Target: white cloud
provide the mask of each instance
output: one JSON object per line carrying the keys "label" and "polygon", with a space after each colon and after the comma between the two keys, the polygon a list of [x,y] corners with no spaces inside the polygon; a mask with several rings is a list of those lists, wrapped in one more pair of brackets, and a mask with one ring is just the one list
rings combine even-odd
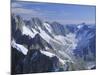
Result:
{"label": "white cloud", "polygon": [[22,8],[12,8],[12,11],[11,9],[12,13],[19,14],[35,14],[39,13],[33,10]]}
{"label": "white cloud", "polygon": [[11,3],[11,7],[15,8],[16,7],[22,7],[23,5],[16,2],[12,2],[14,3]]}
{"label": "white cloud", "polygon": [[33,17],[39,17],[41,19],[45,18],[44,17],[44,15],[42,14],[45,14],[37,10],[33,9],[20,8],[13,8],[12,7],[11,12],[17,15],[21,15],[24,19],[29,19]]}

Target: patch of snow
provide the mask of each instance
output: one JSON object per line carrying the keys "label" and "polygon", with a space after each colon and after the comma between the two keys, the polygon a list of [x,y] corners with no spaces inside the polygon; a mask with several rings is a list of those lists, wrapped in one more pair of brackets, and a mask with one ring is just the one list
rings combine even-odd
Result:
{"label": "patch of snow", "polygon": [[60,35],[55,36],[55,39],[59,40],[61,43],[61,45],[62,49],[57,51],[59,52],[58,53],[65,58],[67,58],[70,62],[74,63],[74,57],[73,50],[76,48],[78,41],[76,37],[76,34],[72,33],[68,33],[70,34],[66,34],[66,36],[62,36]]}
{"label": "patch of snow", "polygon": [[62,51],[59,50],[58,52],[63,56],[66,58],[67,57],[71,62],[71,58],[66,52]]}
{"label": "patch of snow", "polygon": [[45,49],[47,50],[51,49],[49,48],[46,46],[45,45]]}
{"label": "patch of snow", "polygon": [[67,44],[66,39],[66,37],[59,35],[55,36],[55,38],[59,41],[60,41],[61,44],[66,45]]}
{"label": "patch of snow", "polygon": [[12,40],[11,44],[13,48],[15,48],[19,51],[23,53],[25,55],[26,55],[28,51],[27,47],[26,49],[23,45],[18,44],[13,40]]}
{"label": "patch of snow", "polygon": [[60,43],[51,37],[43,30],[39,27],[38,27],[40,31],[40,33],[39,33],[41,37],[49,43],[50,43],[50,39],[51,40],[55,42]]}
{"label": "patch of snow", "polygon": [[37,34],[39,32],[37,31],[33,28],[32,27],[32,32],[33,30],[34,34]]}
{"label": "patch of snow", "polygon": [[71,47],[71,50],[76,48],[78,40],[76,39],[76,35],[72,33],[67,34],[66,36],[56,35],[55,38],[56,39],[60,42],[61,45],[65,46],[65,45],[69,47],[70,49]]}
{"label": "patch of snow", "polygon": [[44,25],[49,32],[51,33],[52,32],[52,28],[51,27],[48,23],[44,23]]}
{"label": "patch of snow", "polygon": [[83,25],[78,25],[77,28],[79,29],[83,27]]}
{"label": "patch of snow", "polygon": [[56,55],[52,53],[46,51],[40,50],[41,53],[49,57],[54,57]]}
{"label": "patch of snow", "polygon": [[55,56],[59,59],[59,63],[60,62],[64,65],[65,64],[65,60],[64,60],[52,53],[47,51],[40,50],[41,53],[49,57],[54,57]]}
{"label": "patch of snow", "polygon": [[76,34],[70,33],[67,35],[66,34],[66,38],[69,42],[70,40],[71,46],[72,49],[71,50],[76,48],[78,41],[76,38]]}
{"label": "patch of snow", "polygon": [[96,67],[96,63],[94,62],[87,62],[86,66],[88,70],[89,69],[90,69],[94,67],[95,65]]}
{"label": "patch of snow", "polygon": [[67,60],[64,60],[60,58],[58,58],[60,62],[64,65],[66,61]]}
{"label": "patch of snow", "polygon": [[23,35],[27,35],[31,37],[32,39],[36,34],[32,32],[29,28],[24,25],[22,31],[23,29],[22,33]]}

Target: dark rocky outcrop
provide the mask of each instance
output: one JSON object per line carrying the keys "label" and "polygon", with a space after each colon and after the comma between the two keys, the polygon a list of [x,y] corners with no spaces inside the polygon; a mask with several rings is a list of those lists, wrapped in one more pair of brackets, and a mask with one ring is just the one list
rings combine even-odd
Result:
{"label": "dark rocky outcrop", "polygon": [[50,58],[42,54],[41,54],[39,50],[30,50],[24,60],[23,65],[23,73],[35,73],[48,72],[52,71],[53,67],[53,64]]}
{"label": "dark rocky outcrop", "polygon": [[35,49],[33,50],[29,50],[26,56],[25,56],[18,51],[14,48],[12,48],[12,56],[13,54],[12,59],[12,66],[11,71],[12,69],[12,74],[22,74],[35,73],[48,72],[52,72],[60,70],[59,69],[59,60],[56,56],[52,57],[47,56],[41,53],[40,50]]}
{"label": "dark rocky outcrop", "polygon": [[[12,69],[11,74],[16,74],[18,70],[19,74],[20,73],[22,72],[22,67],[23,69],[22,62],[24,58],[26,56],[15,48],[11,47],[11,56],[12,54],[11,59],[11,71]],[[20,69],[17,70],[17,65],[20,64]]]}

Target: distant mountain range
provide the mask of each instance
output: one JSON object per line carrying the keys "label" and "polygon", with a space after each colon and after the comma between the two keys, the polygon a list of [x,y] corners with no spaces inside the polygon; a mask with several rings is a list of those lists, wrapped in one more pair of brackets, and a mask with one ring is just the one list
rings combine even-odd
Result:
{"label": "distant mountain range", "polygon": [[[62,71],[77,70],[94,69],[96,66],[96,29],[96,25],[87,25],[84,23],[76,25],[72,24],[68,25],[63,25],[57,22],[49,23],[51,22],[45,22],[36,17],[34,17],[30,20],[23,20],[23,18],[21,16],[17,15],[17,16],[13,14],[11,18],[11,38],[12,56],[12,69],[13,69],[12,73],[28,73],[47,72]],[[15,63],[14,61],[16,61],[16,65]],[[18,60],[15,60],[16,59]]]}

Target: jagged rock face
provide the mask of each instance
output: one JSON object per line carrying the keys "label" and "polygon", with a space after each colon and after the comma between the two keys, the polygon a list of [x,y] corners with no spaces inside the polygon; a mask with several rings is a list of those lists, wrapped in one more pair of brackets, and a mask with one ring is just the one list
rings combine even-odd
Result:
{"label": "jagged rock face", "polygon": [[[11,46],[11,51],[12,49],[11,54],[12,56],[11,57],[12,61],[11,59],[11,65],[12,63],[11,68],[12,72],[10,73],[14,74],[18,73],[22,73],[23,66],[22,62],[25,56],[24,54],[20,52],[16,49],[12,47]],[[20,69],[16,69],[18,68],[18,65],[20,65]]]}
{"label": "jagged rock face", "polygon": [[[29,50],[31,46],[31,49],[33,45],[33,47],[37,46],[41,48],[41,49],[45,49],[45,45],[46,46],[52,49],[52,48],[41,36],[37,33],[35,37],[33,38],[31,38],[31,37],[27,35],[23,35],[22,33],[23,29],[22,30],[23,25],[27,24],[26,25],[26,27],[30,27],[31,27],[31,26],[28,26],[31,24],[33,29],[36,29],[39,33],[39,28],[37,27],[43,28],[41,29],[46,30],[44,26],[43,25],[43,24],[40,19],[36,18],[34,18],[33,17],[32,22],[28,21],[23,21],[21,17],[19,16],[12,16],[12,30],[11,28],[12,32],[12,39],[13,37],[16,41],[18,43],[23,45],[24,44],[28,46],[28,48]],[[49,32],[47,31],[46,31],[47,33]],[[31,31],[31,28],[30,29]]]}
{"label": "jagged rock face", "polygon": [[34,48],[36,49],[37,49],[37,48],[35,48],[36,47],[38,46],[38,48],[39,49],[43,49],[46,50],[45,46],[46,47],[47,47],[51,49],[53,49],[51,45],[44,40],[39,34],[36,34],[33,40],[32,41],[32,45],[34,45]]}
{"label": "jagged rock face", "polygon": [[11,30],[12,34],[11,32],[12,38],[13,38],[17,39],[21,37],[22,33],[21,34],[22,30],[22,26],[24,25],[23,19],[19,16],[12,15],[11,20],[11,25],[12,23],[11,28]]}
{"label": "jagged rock face", "polygon": [[35,17],[36,18],[32,18],[32,26],[35,28],[36,25],[38,28],[38,26],[43,27],[43,23],[42,22],[39,18]]}
{"label": "jagged rock face", "polygon": [[35,34],[37,35],[33,38],[29,38],[31,37],[24,35],[20,35],[21,34],[20,31],[17,31],[16,36],[18,33],[18,36],[15,37],[16,43],[23,44],[23,45],[27,45],[28,49],[38,49],[36,48],[41,49],[45,49],[46,51],[45,47],[47,47],[51,49],[53,49],[51,45],[44,40],[39,34]]}
{"label": "jagged rock face", "polygon": [[93,28],[89,28],[87,25],[83,25],[77,32],[77,37],[75,38],[79,39],[78,44],[78,45],[74,51],[75,55],[76,56],[81,57],[86,61],[92,61],[96,60],[95,56],[96,54],[96,50],[95,52],[96,46],[95,48],[96,44],[95,46],[96,42],[95,38],[96,40],[96,35],[94,27]]}
{"label": "jagged rock face", "polygon": [[14,36],[16,31],[16,23],[14,18],[12,14],[11,19],[11,25],[12,23],[11,30],[11,35]]}
{"label": "jagged rock face", "polygon": [[52,71],[59,71],[60,70],[59,63],[59,59],[55,56],[51,58],[52,62],[53,62],[53,66]]}
{"label": "jagged rock face", "polygon": [[65,28],[67,28],[67,32],[71,33],[69,32],[74,33],[77,31],[77,26],[73,25],[66,25]]}
{"label": "jagged rock face", "polygon": [[24,55],[20,52],[14,48],[12,48],[12,56],[13,54],[12,59],[12,64],[11,71],[12,69],[12,74],[23,74],[34,73],[49,72],[59,71],[59,60],[56,56],[52,57],[49,57],[41,53],[40,50],[35,50],[37,49],[31,50],[29,50],[27,54],[28,55]]}
{"label": "jagged rock face", "polygon": [[[30,50],[26,56],[25,57],[23,61],[18,63],[16,67],[16,72],[13,73],[20,74],[34,73],[48,72],[52,72],[60,70],[59,69],[59,66],[57,65],[59,61],[57,57],[56,56],[51,58],[43,54],[38,50]],[[58,70],[57,69],[58,66]]]}
{"label": "jagged rock face", "polygon": [[56,22],[54,22],[51,24],[53,31],[53,33],[56,35],[61,35],[65,36],[66,34],[64,26]]}
{"label": "jagged rock face", "polygon": [[23,67],[23,73],[35,73],[48,72],[52,71],[53,67],[53,64],[50,58],[42,54],[41,54],[39,50],[30,50],[24,60]]}
{"label": "jagged rock face", "polygon": [[87,25],[81,25],[80,24],[81,28],[77,29],[77,34],[76,32],[77,36],[75,37],[83,37],[80,35],[87,33],[87,34],[91,32],[91,28],[90,30]]}

